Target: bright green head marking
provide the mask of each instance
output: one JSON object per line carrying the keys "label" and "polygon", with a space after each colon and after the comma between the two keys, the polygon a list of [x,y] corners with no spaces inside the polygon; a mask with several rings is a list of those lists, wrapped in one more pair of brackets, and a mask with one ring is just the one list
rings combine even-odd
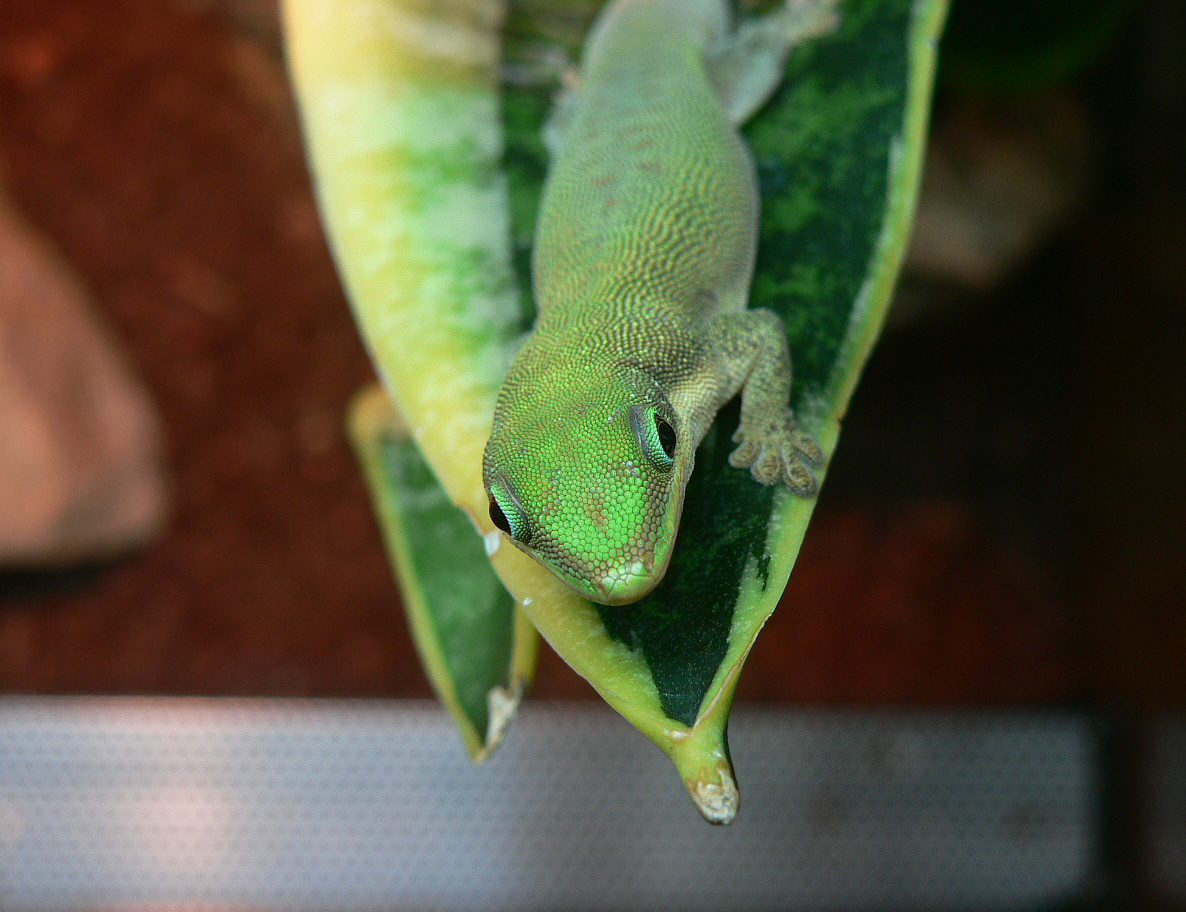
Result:
{"label": "bright green head marking", "polygon": [[514,409],[499,408],[484,460],[484,482],[490,498],[491,519],[521,548],[585,598],[607,605],[635,602],[657,585],[666,571],[682,507],[683,492],[690,469],[691,449],[682,439],[678,418],[655,384],[627,369],[596,373],[584,367],[578,380],[554,374],[550,382],[507,385],[514,390]]}

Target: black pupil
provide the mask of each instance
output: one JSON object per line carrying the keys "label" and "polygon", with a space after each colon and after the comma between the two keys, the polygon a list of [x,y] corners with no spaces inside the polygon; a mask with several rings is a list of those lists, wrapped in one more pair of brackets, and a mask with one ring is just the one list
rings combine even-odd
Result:
{"label": "black pupil", "polygon": [[675,431],[669,423],[660,417],[656,416],[655,420],[656,428],[660,443],[664,451],[669,458],[673,458],[676,447],[676,435]]}
{"label": "black pupil", "polygon": [[512,534],[510,525],[504,513],[495,500],[491,498],[489,506],[489,514],[492,521],[497,528],[508,534]]}

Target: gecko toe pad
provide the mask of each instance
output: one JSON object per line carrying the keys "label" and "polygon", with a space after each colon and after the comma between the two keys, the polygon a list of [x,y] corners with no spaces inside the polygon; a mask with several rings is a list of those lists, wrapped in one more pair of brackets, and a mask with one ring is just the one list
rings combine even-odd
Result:
{"label": "gecko toe pad", "polygon": [[783,484],[795,494],[806,497],[816,494],[819,483],[810,469],[824,465],[824,455],[819,445],[814,439],[799,428],[788,409],[784,414],[760,423],[742,423],[732,439],[740,445],[730,454],[729,461],[734,468],[749,468],[754,479],[765,485]]}

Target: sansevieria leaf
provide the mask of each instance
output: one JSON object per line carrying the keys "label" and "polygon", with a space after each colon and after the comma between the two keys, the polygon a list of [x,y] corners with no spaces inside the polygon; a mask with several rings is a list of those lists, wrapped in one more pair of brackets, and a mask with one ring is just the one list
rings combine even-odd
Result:
{"label": "sansevieria leaf", "polygon": [[[480,461],[509,344],[530,323],[527,264],[536,203],[547,163],[538,132],[549,105],[549,89],[497,85],[501,5],[477,0],[286,0],[291,64],[328,231],[364,336],[413,439],[449,500],[466,512],[476,530],[468,553],[464,525],[458,527],[454,548],[437,547],[437,561],[455,567],[453,551],[472,554],[480,532],[495,571],[537,629],[620,712],[670,756],[704,817],[718,823],[732,819],[739,803],[724,734],[737,676],[754,640],[782,594],[815,503],[758,484],[726,463],[737,405],[724,409],[698,453],[670,571],[660,588],[638,604],[620,607],[597,606],[579,598],[516,549],[502,543],[486,515]],[[945,0],[844,0],[839,29],[792,52],[785,81],[773,100],[744,128],[759,169],[763,205],[757,269],[750,303],[784,315],[795,368],[794,407],[829,455],[835,447],[841,417],[883,320],[909,233]],[[429,571],[411,560],[398,561],[427,606],[439,597]],[[379,498],[381,517],[401,514]],[[534,5],[557,11],[564,0]]]}

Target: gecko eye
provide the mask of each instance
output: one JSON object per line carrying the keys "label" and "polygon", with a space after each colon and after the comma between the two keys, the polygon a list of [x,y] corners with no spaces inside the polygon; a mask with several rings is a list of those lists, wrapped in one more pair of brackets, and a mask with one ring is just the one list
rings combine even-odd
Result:
{"label": "gecko eye", "polygon": [[530,525],[520,511],[512,506],[510,519],[495,498],[491,497],[489,504],[489,515],[495,526],[522,544],[529,544],[531,539],[531,532]]}
{"label": "gecko eye", "polygon": [[662,418],[656,415],[655,420],[656,431],[663,450],[670,460],[674,458],[676,446],[676,434],[674,428],[666,421]]}
{"label": "gecko eye", "polygon": [[641,448],[648,459],[658,468],[665,470],[672,467],[676,448],[677,436],[674,428],[651,407],[633,406],[630,413],[631,423]]}
{"label": "gecko eye", "polygon": [[491,499],[489,505],[489,514],[492,521],[497,528],[508,534],[511,534],[511,528],[506,516],[495,500]]}

